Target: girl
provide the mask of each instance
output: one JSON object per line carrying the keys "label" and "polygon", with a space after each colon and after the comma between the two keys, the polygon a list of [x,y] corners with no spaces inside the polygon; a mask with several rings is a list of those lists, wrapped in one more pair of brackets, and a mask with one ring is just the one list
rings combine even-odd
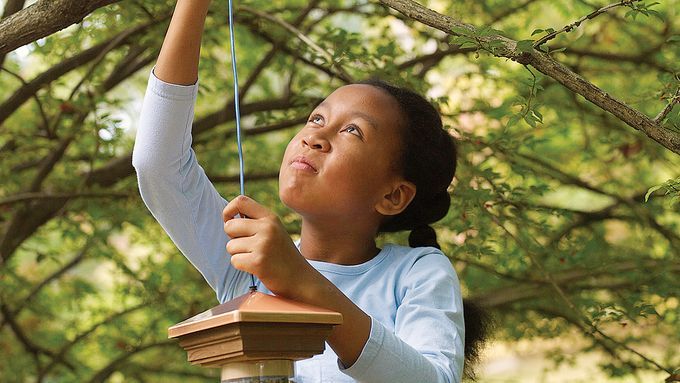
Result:
{"label": "girl", "polygon": [[[458,279],[448,259],[436,247],[416,247],[436,244],[435,232],[427,225],[445,216],[451,203],[447,190],[455,171],[455,147],[436,110],[420,95],[379,82],[366,82],[340,87],[313,110],[307,123],[288,144],[280,169],[279,190],[281,201],[303,217],[300,243],[293,243],[278,218],[269,209],[242,195],[227,204],[211,184],[196,159],[191,146],[191,127],[197,90],[198,63],[201,37],[210,0],[179,0],[158,59],[150,77],[132,157],[143,201],[177,246],[207,280],[221,303],[248,292],[251,272],[257,279],[257,289],[343,313],[344,323],[334,328],[324,354],[296,363],[298,382],[320,382],[319,370],[327,382],[460,382],[463,366],[464,332],[463,307]],[[410,247],[387,245],[379,249],[374,238],[380,232],[411,230]]]}

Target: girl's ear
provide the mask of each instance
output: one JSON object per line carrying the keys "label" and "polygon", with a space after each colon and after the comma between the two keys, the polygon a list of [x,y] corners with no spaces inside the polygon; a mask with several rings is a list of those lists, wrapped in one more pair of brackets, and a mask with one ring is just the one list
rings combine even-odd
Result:
{"label": "girl's ear", "polygon": [[391,185],[390,189],[375,206],[377,212],[383,215],[388,216],[396,215],[403,212],[416,195],[416,188],[415,184],[404,180],[401,180],[396,183]]}

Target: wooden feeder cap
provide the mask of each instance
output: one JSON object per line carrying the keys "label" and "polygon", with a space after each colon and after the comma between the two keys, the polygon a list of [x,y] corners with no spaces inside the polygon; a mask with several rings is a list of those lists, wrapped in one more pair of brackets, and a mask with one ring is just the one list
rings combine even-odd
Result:
{"label": "wooden feeder cap", "polygon": [[191,363],[209,367],[220,367],[229,363],[262,360],[302,360],[323,352],[325,348],[325,340],[330,333],[333,326],[342,323],[342,314],[329,310],[258,292],[249,292],[168,328],[169,338],[179,338],[179,344],[188,352],[188,359]]}

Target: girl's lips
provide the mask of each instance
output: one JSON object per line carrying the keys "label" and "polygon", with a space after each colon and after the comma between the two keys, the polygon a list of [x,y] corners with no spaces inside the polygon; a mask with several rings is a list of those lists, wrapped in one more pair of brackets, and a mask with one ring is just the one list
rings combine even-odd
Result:
{"label": "girl's lips", "polygon": [[297,157],[296,157],[291,161],[290,166],[294,168],[294,169],[311,171],[316,173],[317,171],[316,167],[311,164],[310,161],[303,156],[299,156]]}

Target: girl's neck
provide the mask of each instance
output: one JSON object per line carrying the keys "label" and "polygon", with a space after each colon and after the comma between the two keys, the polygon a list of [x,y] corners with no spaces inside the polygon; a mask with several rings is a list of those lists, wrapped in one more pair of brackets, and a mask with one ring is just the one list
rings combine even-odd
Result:
{"label": "girl's neck", "polygon": [[379,252],[375,242],[375,234],[371,229],[357,227],[356,222],[343,225],[318,224],[303,219],[301,231],[300,252],[306,259],[344,265],[352,265],[364,263],[376,256]]}

